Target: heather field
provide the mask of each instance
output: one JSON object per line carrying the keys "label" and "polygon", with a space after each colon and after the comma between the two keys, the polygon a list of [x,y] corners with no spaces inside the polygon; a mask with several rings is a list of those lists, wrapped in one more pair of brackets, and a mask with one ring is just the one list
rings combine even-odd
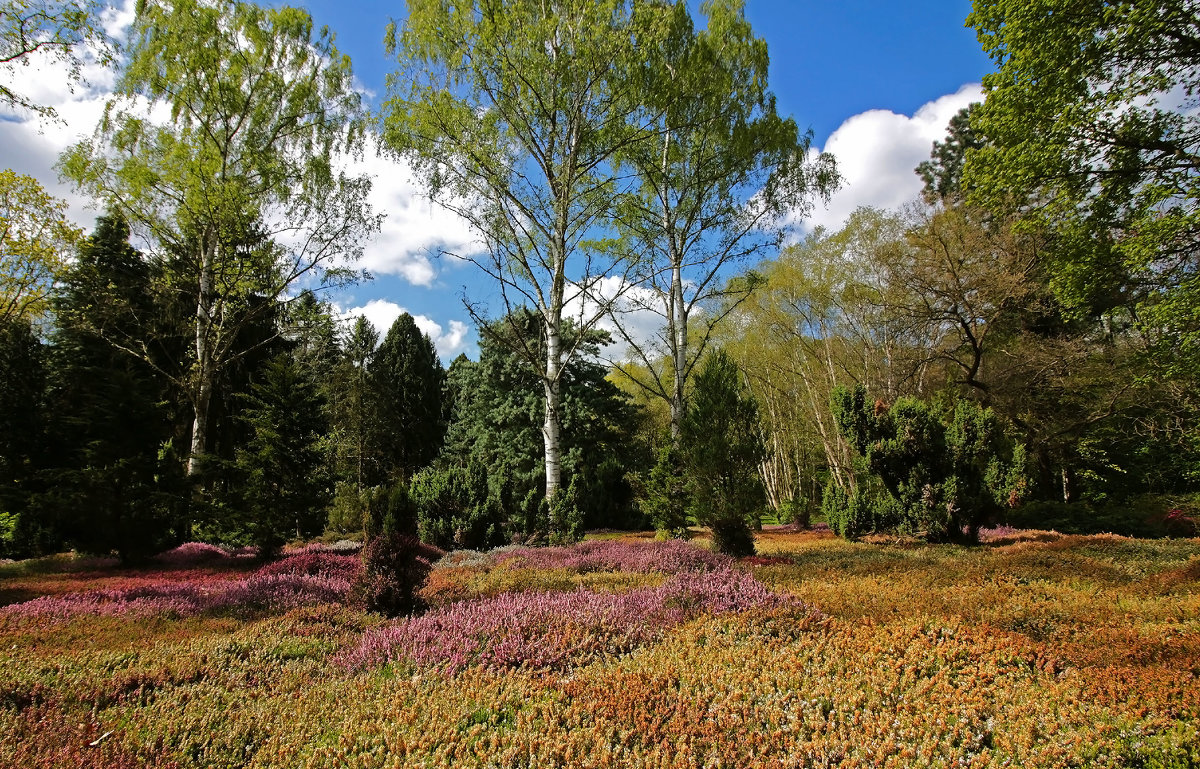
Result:
{"label": "heather field", "polygon": [[760,532],[757,557],[735,561],[696,546],[629,535],[563,548],[452,553],[437,563],[422,593],[430,608],[418,617],[391,621],[353,608],[358,557],[344,550],[310,545],[263,567],[246,554],[187,544],[143,570],[121,570],[112,562],[61,557],[0,566],[0,767],[651,767],[850,766],[1200,767],[1200,540],[1148,540],[992,530],[975,549],[889,541],[850,543],[820,532]]}

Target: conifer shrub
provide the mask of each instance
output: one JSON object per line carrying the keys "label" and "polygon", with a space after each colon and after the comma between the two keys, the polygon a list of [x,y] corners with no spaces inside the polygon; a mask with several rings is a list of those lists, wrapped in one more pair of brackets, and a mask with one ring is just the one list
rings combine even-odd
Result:
{"label": "conifer shrub", "polygon": [[871,531],[897,529],[935,541],[961,540],[976,541],[979,527],[998,519],[1004,511],[1021,505],[1028,491],[1026,448],[1011,438],[997,414],[971,401],[959,400],[947,405],[903,397],[891,405],[868,399],[865,388],[860,385],[853,390],[838,387],[833,393],[833,410],[840,430],[860,454],[860,479],[853,493],[840,500],[835,493],[824,501],[832,530],[850,538]]}
{"label": "conifer shrub", "polygon": [[656,463],[650,471],[645,490],[643,507],[661,538],[685,539],[690,536],[687,511],[689,503],[688,494],[688,482],[680,451],[668,444],[659,451]]}
{"label": "conifer shrub", "polygon": [[371,539],[362,552],[363,568],[359,580],[355,586],[355,594],[362,607],[391,617],[418,613],[426,607],[417,593],[425,584],[434,563],[444,555],[444,551],[422,542],[411,534],[385,533]]}
{"label": "conifer shrub", "polygon": [[565,489],[561,488],[547,504],[550,523],[549,544],[554,545],[568,545],[582,540],[584,515],[580,506],[579,476],[575,475]]}
{"label": "conifer shrub", "polygon": [[506,540],[506,518],[504,500],[506,486],[500,478],[496,484],[489,484],[488,472],[481,462],[473,461],[466,467],[430,468],[417,473],[413,478],[411,486],[411,501],[416,517],[416,528],[420,540],[444,549],[486,549],[504,544]]}

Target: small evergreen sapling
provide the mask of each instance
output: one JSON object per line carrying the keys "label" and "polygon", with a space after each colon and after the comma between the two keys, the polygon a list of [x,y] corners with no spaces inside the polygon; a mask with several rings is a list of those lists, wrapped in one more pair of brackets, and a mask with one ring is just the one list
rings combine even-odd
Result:
{"label": "small evergreen sapling", "polygon": [[712,528],[714,549],[730,555],[741,556],[754,554],[753,535],[750,528],[765,502],[765,495],[758,471],[765,452],[761,438],[756,401],[744,385],[737,365],[722,349],[710,355],[695,380],[695,388],[681,428],[681,445],[686,469],[690,512],[697,522]]}

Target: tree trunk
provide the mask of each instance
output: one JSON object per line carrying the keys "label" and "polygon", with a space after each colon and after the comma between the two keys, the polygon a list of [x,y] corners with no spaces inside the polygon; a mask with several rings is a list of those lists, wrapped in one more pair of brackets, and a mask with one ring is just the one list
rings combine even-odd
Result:
{"label": "tree trunk", "polygon": [[194,417],[189,456],[187,462],[187,473],[190,478],[199,475],[202,457],[206,453],[209,411],[214,384],[213,360],[211,355],[212,299],[214,265],[216,257],[216,242],[202,245],[195,326],[195,342],[196,366],[193,403]]}
{"label": "tree trunk", "polygon": [[552,320],[546,325],[546,366],[544,382],[545,410],[543,430],[545,453],[545,466],[546,500],[551,501],[561,485],[561,452],[560,409],[561,387],[559,374],[561,367],[561,341],[559,324]]}
{"label": "tree trunk", "polygon": [[673,443],[678,446],[681,425],[685,409],[684,392],[687,358],[688,317],[684,303],[681,266],[674,256],[674,248],[672,248],[672,258],[671,315],[671,336],[673,375],[674,379],[671,406],[671,435]]}

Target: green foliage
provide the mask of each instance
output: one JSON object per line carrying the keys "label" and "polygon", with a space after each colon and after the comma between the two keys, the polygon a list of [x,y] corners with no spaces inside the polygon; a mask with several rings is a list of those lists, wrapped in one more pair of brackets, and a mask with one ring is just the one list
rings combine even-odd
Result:
{"label": "green foliage", "polygon": [[3,545],[6,555],[28,555],[40,552],[47,539],[54,542],[62,536],[55,531],[46,529],[45,522],[36,521],[32,513],[27,511],[35,471],[40,463],[43,435],[43,396],[46,378],[44,350],[27,319],[0,320],[0,513],[6,514],[16,527]]}
{"label": "green foliage", "polygon": [[996,211],[1023,205],[1031,221],[1055,234],[1049,265],[1052,286],[1066,305],[1085,315],[1120,306],[1141,305],[1137,316],[1166,336],[1155,357],[1167,368],[1186,366],[1194,380],[1200,360],[1195,316],[1194,243],[1200,230],[1198,158],[1200,119],[1187,96],[1200,88],[1200,52],[1195,31],[1200,18],[1195,5],[1185,0],[1038,0],[976,0],[969,22],[998,69],[984,78],[986,99],[971,123],[987,142],[967,158],[965,178],[974,199]]}
{"label": "green foliage", "polygon": [[420,332],[411,314],[403,313],[392,325],[379,348],[375,351],[368,368],[371,386],[374,439],[378,444],[384,470],[391,476],[404,480],[433,460],[441,450],[445,429],[443,414],[442,393],[445,375],[429,336]]}
{"label": "green foliage", "polygon": [[370,489],[360,490],[355,483],[339,481],[335,483],[333,496],[327,516],[327,531],[338,534],[363,533],[369,507]]}
{"label": "green foliage", "polygon": [[765,452],[761,438],[756,401],[745,386],[738,366],[722,349],[709,355],[697,376],[688,409],[681,426],[681,447],[687,472],[689,511],[698,524],[712,527],[715,547],[735,556],[754,554],[754,547],[750,527],[766,502],[758,471]]}
{"label": "green foliage", "polygon": [[[239,344],[246,330],[272,320],[297,285],[340,284],[355,277],[342,266],[357,259],[364,239],[379,225],[365,199],[371,183],[367,177],[350,177],[335,168],[333,154],[362,148],[365,115],[348,59],[337,51],[328,29],[316,30],[307,11],[295,8],[267,8],[238,0],[161,2],[139,1],[125,68],[94,138],[71,147],[59,162],[61,172],[94,198],[105,200],[150,235],[151,247],[174,262],[169,288],[188,300],[192,344],[174,377],[194,413],[188,472],[198,477],[210,448],[210,427],[217,423],[211,403],[220,381],[249,351]],[[162,125],[143,116],[146,104],[164,106],[170,121]],[[145,351],[136,345],[128,348],[145,358]]]}
{"label": "green foliage", "polygon": [[[66,266],[70,253],[83,234],[71,224],[66,215],[67,204],[46,193],[36,179],[5,169],[0,171],[0,256],[0,322],[18,319],[41,320],[48,311],[54,283]],[[5,88],[0,84],[0,102],[5,94]],[[5,13],[0,6],[0,17]]]}
{"label": "green foliage", "polygon": [[922,179],[924,198],[930,202],[961,200],[964,196],[962,185],[963,170],[968,152],[982,147],[985,143],[972,125],[972,116],[978,113],[980,104],[974,103],[962,109],[951,118],[946,139],[942,141],[935,141],[930,159],[921,162],[914,171]]}
{"label": "green foliage", "polygon": [[566,545],[580,541],[583,536],[583,521],[584,515],[580,507],[580,474],[575,474],[565,489],[561,489],[548,502],[548,518],[550,522],[550,534],[548,543],[553,546]]}
{"label": "green foliage", "polygon": [[355,321],[345,342],[342,354],[330,373],[327,406],[331,428],[328,446],[335,472],[341,478],[350,480],[359,492],[383,482],[385,478],[379,446],[380,430],[377,415],[378,402],[370,373],[370,369],[379,340],[378,334],[368,320],[359,315]]}
{"label": "green foliage", "polygon": [[[614,320],[642,367],[620,366],[632,382],[670,407],[673,435],[677,437],[690,377],[707,350],[716,324],[764,282],[754,270],[726,279],[734,265],[749,263],[779,246],[788,230],[818,195],[828,196],[838,181],[831,155],[811,152],[811,134],[801,134],[793,120],[776,114],[775,97],[768,88],[768,53],[765,41],[753,34],[742,0],[713,0],[700,5],[701,18],[695,24],[686,3],[645,4],[638,10],[660,28],[654,40],[640,45],[641,98],[653,120],[640,141],[631,142],[618,156],[622,167],[633,171],[634,187],[620,199],[617,218],[624,249],[635,253],[642,290],[654,296],[650,305],[667,323],[653,345],[626,331],[618,314]],[[669,366],[658,365],[664,352]]]}
{"label": "green foliage", "polygon": [[419,512],[409,492],[409,484],[405,481],[399,481],[392,486],[388,494],[386,515],[379,530],[384,534],[401,534],[416,536],[418,532],[418,524]]}
{"label": "green foliage", "polygon": [[162,308],[156,302],[151,265],[129,244],[129,226],[120,216],[110,215],[98,218],[95,232],[80,247],[77,260],[65,274],[55,304],[58,321],[51,358],[52,366],[48,398],[54,458],[46,474],[53,482],[42,503],[45,508],[57,508],[70,544],[81,551],[105,554],[115,550],[125,562],[139,561],[178,542],[183,533],[187,494],[174,444],[176,421],[172,407],[177,394],[157,367],[161,355],[149,362],[118,349],[110,339],[144,339],[151,345],[161,344]]}
{"label": "green foliage", "polygon": [[250,428],[250,437],[237,454],[236,465],[241,481],[241,500],[247,516],[245,526],[263,558],[274,552],[291,536],[314,536],[324,530],[326,509],[329,499],[328,483],[320,469],[322,465],[318,441],[321,430],[321,399],[314,383],[307,378],[290,355],[282,354],[268,362],[252,386],[241,418]]}
{"label": "green foliage", "polygon": [[114,61],[115,51],[100,20],[101,6],[99,0],[5,0],[0,5],[0,66],[6,75],[0,83],[0,105],[39,113],[44,116],[57,117],[54,109],[36,103],[29,97],[15,90],[11,84],[24,79],[15,77],[15,65],[28,66],[34,53],[66,66],[68,80],[73,87],[76,83],[86,83],[82,76],[85,49],[90,51],[101,66],[108,66]]}
{"label": "green foliage", "polygon": [[501,470],[490,477],[486,465],[474,459],[464,467],[428,468],[417,473],[412,479],[411,498],[417,512],[420,539],[443,549],[469,548],[482,550],[505,544],[509,527],[506,511],[512,508],[512,482]]}
{"label": "green foliage", "polygon": [[688,497],[688,479],[680,451],[669,444],[660,448],[656,462],[649,472],[645,492],[646,497],[642,504],[643,509],[651,520],[660,537],[687,539],[690,535],[688,524],[688,511],[690,504]]}
{"label": "green foliage", "polygon": [[1020,505],[1028,490],[1025,448],[1011,440],[995,413],[971,401],[957,400],[949,408],[905,397],[889,407],[881,402],[869,402],[863,385],[851,390],[839,387],[833,393],[833,410],[839,428],[863,458],[865,471],[883,488],[862,481],[851,495],[827,489],[824,505],[832,528],[851,538],[872,531],[898,527],[936,541],[960,539],[975,540],[978,527],[995,519],[1002,510]]}
{"label": "green foliage", "polygon": [[[477,461],[494,476],[506,478],[513,488],[505,504],[512,535],[529,536],[545,531],[549,521],[526,518],[533,505],[519,504],[532,490],[544,495],[544,393],[535,370],[512,348],[518,344],[537,345],[539,323],[533,313],[517,312],[481,336],[479,361],[457,359],[448,373],[447,392],[454,395],[445,449],[439,463],[465,466]],[[622,392],[606,376],[607,370],[595,360],[602,346],[610,341],[606,333],[594,331],[582,336],[568,323],[561,334],[567,344],[577,345],[582,354],[564,367],[561,389],[560,421],[563,428],[563,475],[573,481],[577,475],[578,505],[586,528],[614,527],[639,521],[626,473],[638,469],[643,457],[633,436],[637,414]],[[496,337],[504,333],[515,338],[501,343]]]}

